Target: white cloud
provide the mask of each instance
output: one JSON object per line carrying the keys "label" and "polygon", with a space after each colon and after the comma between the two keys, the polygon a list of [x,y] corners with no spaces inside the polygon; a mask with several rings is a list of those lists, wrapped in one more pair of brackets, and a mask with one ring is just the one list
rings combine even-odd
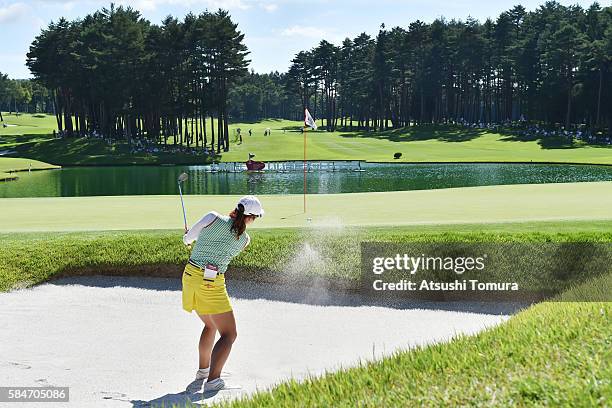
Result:
{"label": "white cloud", "polygon": [[278,9],[278,5],[274,3],[263,3],[263,2],[259,4],[261,8],[268,12],[273,12],[277,10]]}
{"label": "white cloud", "polygon": [[309,26],[303,26],[295,25],[282,30],[281,35],[288,37],[296,36],[303,37],[313,38],[317,39],[329,37],[329,33],[324,29],[319,27]]}
{"label": "white cloud", "polygon": [[[55,10],[60,9],[66,12],[71,12],[75,7],[79,5],[79,1],[75,1],[71,0],[67,1],[53,0],[38,0],[34,3],[36,7],[37,6],[45,6],[51,8],[51,7]],[[94,4],[89,0],[81,0],[81,3]]]}
{"label": "white cloud", "polygon": [[324,39],[332,43],[337,44],[341,43],[348,33],[340,33],[335,27],[325,28],[315,26],[299,25],[294,25],[281,30],[279,34],[283,37],[292,37],[298,39],[313,41],[312,40],[318,41]]}
{"label": "white cloud", "polygon": [[0,23],[14,23],[18,21],[22,18],[27,16],[29,9],[27,5],[23,3],[14,3],[0,8]]}

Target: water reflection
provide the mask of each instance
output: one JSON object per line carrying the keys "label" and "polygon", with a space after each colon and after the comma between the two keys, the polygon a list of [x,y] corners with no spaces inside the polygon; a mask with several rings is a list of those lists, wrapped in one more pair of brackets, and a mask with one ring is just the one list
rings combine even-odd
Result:
{"label": "water reflection", "polygon": [[[303,174],[300,166],[294,171],[239,172],[211,172],[205,166],[117,166],[113,167],[78,167],[19,173],[19,181],[0,182],[0,197],[34,197],[69,196],[178,194],[177,179],[179,174],[184,171],[190,175],[184,186],[184,194],[300,194],[303,188]],[[307,173],[308,177],[307,189],[309,193],[337,193],[433,189],[487,185],[537,183],[582,182],[587,181],[612,181],[612,166],[528,164],[385,164],[363,163],[361,172],[348,169],[337,171],[319,171],[314,164],[313,170]]]}

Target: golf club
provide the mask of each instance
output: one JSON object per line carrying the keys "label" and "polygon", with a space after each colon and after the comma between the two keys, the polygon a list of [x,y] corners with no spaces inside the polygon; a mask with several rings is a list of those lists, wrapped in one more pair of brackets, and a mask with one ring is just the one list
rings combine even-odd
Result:
{"label": "golf club", "polygon": [[178,180],[178,185],[181,202],[183,214],[185,231],[187,231],[188,230],[186,217],[186,213],[183,199],[182,190],[182,183],[188,179],[188,174],[184,172],[179,175]]}

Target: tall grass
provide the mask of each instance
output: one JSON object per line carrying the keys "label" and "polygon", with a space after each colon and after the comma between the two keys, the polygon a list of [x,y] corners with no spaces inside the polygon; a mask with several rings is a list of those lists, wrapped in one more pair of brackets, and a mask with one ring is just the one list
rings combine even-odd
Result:
{"label": "tall grass", "polygon": [[418,406],[444,407],[467,406],[549,406],[582,407],[608,406],[612,398],[612,354],[610,344],[612,337],[612,303],[571,303],[563,302],[538,304],[512,318],[504,324],[471,337],[461,336],[449,342],[395,353],[392,357],[300,382],[292,380],[283,383],[268,392],[261,392],[247,398],[222,405],[226,407],[407,407]]}
{"label": "tall grass", "polygon": [[[181,231],[153,231],[36,233],[0,234],[0,290],[5,291],[15,287],[24,287],[39,283],[56,276],[68,274],[115,274],[149,276],[179,276],[189,257],[189,252],[181,241]],[[231,263],[229,272],[244,278],[254,278],[263,275],[255,273],[263,270],[281,274],[320,275],[355,283],[359,281],[360,245],[362,241],[409,242],[560,242],[575,241],[612,242],[612,232],[589,231],[560,233],[548,232],[487,232],[481,231],[459,232],[437,231],[419,232],[407,227],[397,228],[353,228],[316,230],[281,229],[265,230],[254,230],[251,234],[253,238],[250,247]],[[325,268],[311,268],[308,263],[301,265],[295,261],[306,246],[325,262]],[[299,271],[291,270],[299,267],[304,269]]]}

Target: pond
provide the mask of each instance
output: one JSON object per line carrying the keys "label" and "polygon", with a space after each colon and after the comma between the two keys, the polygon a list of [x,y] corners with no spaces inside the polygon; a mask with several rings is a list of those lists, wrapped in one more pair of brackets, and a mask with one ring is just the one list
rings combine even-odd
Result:
{"label": "pond", "polygon": [[[0,182],[0,197],[34,197],[118,195],[155,195],[178,194],[177,177],[183,170],[190,176],[184,185],[184,194],[298,194],[303,192],[303,176],[300,163],[290,165],[276,165],[281,171],[247,172],[211,172],[211,168],[206,166],[124,166],[102,167],[67,167],[60,170],[49,170],[18,173],[19,179],[15,181]],[[309,193],[336,193],[415,190],[491,185],[600,181],[612,181],[612,166],[531,164],[392,164],[366,163],[343,167],[336,161],[333,167],[317,168],[317,163],[313,163],[311,172],[307,173],[308,179],[307,189]]]}

